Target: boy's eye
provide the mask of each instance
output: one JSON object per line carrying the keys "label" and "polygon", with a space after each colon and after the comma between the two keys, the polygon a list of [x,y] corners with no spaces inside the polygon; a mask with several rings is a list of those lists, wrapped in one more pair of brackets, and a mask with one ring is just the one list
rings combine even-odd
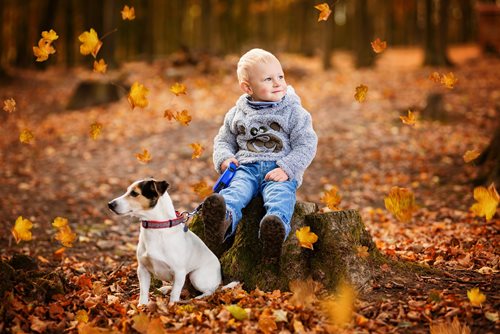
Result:
{"label": "boy's eye", "polygon": [[139,193],[134,190],[130,192],[130,196],[135,197],[139,196]]}
{"label": "boy's eye", "polygon": [[280,75],[279,78],[281,80],[285,79],[284,78],[284,75]]}
{"label": "boy's eye", "polygon": [[263,80],[265,81],[271,81],[271,79],[272,78],[268,77]]}

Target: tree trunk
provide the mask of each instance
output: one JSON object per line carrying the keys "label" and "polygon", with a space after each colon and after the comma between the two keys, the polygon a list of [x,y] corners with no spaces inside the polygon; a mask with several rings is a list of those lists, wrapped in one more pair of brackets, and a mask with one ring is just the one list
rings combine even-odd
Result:
{"label": "tree trunk", "polygon": [[355,5],[356,9],[355,10],[355,36],[354,40],[355,62],[357,68],[373,66],[375,59],[375,55],[371,47],[371,41],[373,29],[370,14],[368,8],[367,0],[356,0]]}
{"label": "tree trunk", "polygon": [[[487,186],[493,182],[494,182],[497,187],[500,185],[500,122],[498,122],[496,129],[490,142],[486,149],[481,153],[476,162],[481,169],[480,175],[478,177],[475,181],[475,183],[485,185]],[[500,117],[500,105],[497,105],[497,113]]]}
{"label": "tree trunk", "polygon": [[[233,240],[227,241],[225,245],[227,250],[221,257],[221,265],[225,281],[237,280],[243,283],[246,289],[253,289],[257,287],[266,291],[278,289],[288,292],[290,280],[304,280],[310,277],[319,282],[329,290],[333,290],[341,280],[346,280],[360,290],[364,290],[373,276],[375,265],[385,261],[377,249],[365,227],[358,212],[354,210],[341,211],[326,213],[317,213],[317,204],[298,202],[291,222],[292,226],[291,232],[284,244],[279,267],[262,264],[262,247],[258,237],[259,223],[265,213],[261,196],[257,197],[243,210],[243,217],[238,227]],[[312,232],[318,234],[318,241],[313,245],[314,250],[301,247],[294,231],[304,226],[310,226]],[[201,219],[195,218],[190,228],[203,239],[203,225]],[[359,257],[358,252],[359,245],[367,247],[369,257]]]}
{"label": "tree trunk", "polygon": [[[449,6],[449,0],[425,0],[425,28],[424,53],[425,51],[424,65],[433,66],[450,66],[452,64],[447,55],[448,10]],[[433,20],[435,16],[437,19]]]}

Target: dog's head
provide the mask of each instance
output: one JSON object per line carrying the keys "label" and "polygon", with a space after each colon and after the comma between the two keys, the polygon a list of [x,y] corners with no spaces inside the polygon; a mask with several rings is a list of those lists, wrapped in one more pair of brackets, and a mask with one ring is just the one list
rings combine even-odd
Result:
{"label": "dog's head", "polygon": [[132,215],[136,216],[143,212],[153,209],[156,205],[160,197],[164,195],[169,186],[169,184],[165,181],[157,181],[151,178],[136,181],[129,186],[124,194],[119,197],[114,199],[107,204],[110,210],[119,215]]}

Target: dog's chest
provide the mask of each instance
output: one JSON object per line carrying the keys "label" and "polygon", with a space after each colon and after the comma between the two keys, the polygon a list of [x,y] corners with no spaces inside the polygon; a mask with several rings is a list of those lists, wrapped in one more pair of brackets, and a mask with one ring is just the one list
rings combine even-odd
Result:
{"label": "dog's chest", "polygon": [[151,273],[156,277],[162,280],[168,281],[172,280],[175,271],[173,267],[174,263],[167,254],[163,254],[160,249],[150,248],[145,245],[140,243],[138,248],[137,257],[138,261]]}

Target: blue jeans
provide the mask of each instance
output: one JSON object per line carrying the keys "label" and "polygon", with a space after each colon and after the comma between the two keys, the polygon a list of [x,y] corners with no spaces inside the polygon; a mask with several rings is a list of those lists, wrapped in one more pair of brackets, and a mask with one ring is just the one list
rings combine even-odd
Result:
{"label": "blue jeans", "polygon": [[261,194],[263,198],[266,215],[274,215],[280,218],[284,225],[285,229],[285,240],[291,229],[291,221],[296,201],[297,180],[288,180],[283,182],[267,181],[264,179],[266,174],[270,171],[278,167],[275,161],[262,161],[248,164],[242,164],[238,167],[234,177],[228,187],[220,191],[226,202],[226,209],[231,213],[232,217],[231,230],[227,232],[226,237],[234,234],[237,226],[242,217],[242,211],[253,198],[259,194]]}

